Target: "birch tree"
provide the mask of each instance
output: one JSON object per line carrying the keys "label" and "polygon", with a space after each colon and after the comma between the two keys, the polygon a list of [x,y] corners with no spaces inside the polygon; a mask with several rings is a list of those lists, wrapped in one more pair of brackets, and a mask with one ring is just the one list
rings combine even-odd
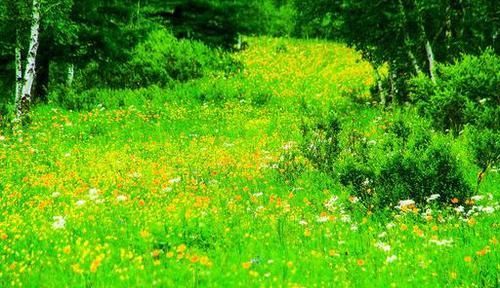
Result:
{"label": "birch tree", "polygon": [[16,59],[15,63],[16,67],[16,92],[15,99],[16,119],[18,120],[27,112],[32,101],[32,89],[36,74],[36,60],[39,44],[40,20],[40,0],[33,0],[32,5],[30,37],[28,52],[27,51],[25,68],[23,73],[21,49],[19,46],[19,40],[16,41],[15,55]]}

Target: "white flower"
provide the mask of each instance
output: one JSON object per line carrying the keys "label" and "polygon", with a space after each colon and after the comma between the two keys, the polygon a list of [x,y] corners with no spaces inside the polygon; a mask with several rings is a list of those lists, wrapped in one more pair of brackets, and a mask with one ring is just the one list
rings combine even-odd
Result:
{"label": "white flower", "polygon": [[375,242],[375,247],[380,249],[384,251],[385,252],[389,252],[391,250],[391,246],[388,244],[381,242],[377,242],[376,244]]}
{"label": "white flower", "polygon": [[439,194],[433,194],[429,196],[426,200],[428,202],[430,202],[438,199],[440,196]]}
{"label": "white flower", "polygon": [[324,206],[328,209],[334,208],[333,207],[338,200],[339,199],[337,195],[336,197],[335,195],[333,196],[326,202]]}
{"label": "white flower", "polygon": [[471,200],[475,201],[479,201],[485,198],[484,197],[483,195],[474,195],[476,196],[473,196],[472,195]]}
{"label": "white flower", "polygon": [[328,221],[330,219],[326,216],[319,216],[316,221],[319,223],[324,223]]}
{"label": "white flower", "polygon": [[387,232],[383,231],[385,232],[381,232],[378,236],[378,238],[383,238],[387,236]]}
{"label": "white flower", "polygon": [[170,179],[168,182],[171,184],[178,183],[182,180],[181,179],[180,177],[175,177],[177,178]]}
{"label": "white flower", "polygon": [[351,217],[348,215],[342,215],[340,219],[341,221],[345,223],[349,223],[351,221]]}
{"label": "white flower", "polygon": [[6,136],[0,135],[0,141],[5,141],[6,138],[4,137]]}
{"label": "white flower", "polygon": [[399,201],[398,205],[394,208],[401,209],[399,210],[409,208],[415,205],[415,201],[410,199],[406,200],[403,200]]}
{"label": "white flower", "polygon": [[300,223],[298,224],[303,225],[308,225],[308,222],[304,220],[302,220],[298,222]]}
{"label": "white flower", "polygon": [[391,222],[387,224],[386,227],[387,229],[391,229],[395,227],[396,225],[393,223]]}
{"label": "white flower", "polygon": [[54,223],[53,221],[52,228],[55,229],[63,229],[65,226],[66,222],[63,216],[55,216],[53,217]]}
{"label": "white flower", "polygon": [[259,197],[263,195],[263,193],[261,192],[257,192],[259,193],[254,193],[253,196],[255,197]]}
{"label": "white flower", "polygon": [[397,260],[397,256],[395,255],[390,255],[392,256],[388,256],[386,259],[386,262],[389,263],[391,263]]}
{"label": "white flower", "polygon": [[118,202],[122,202],[127,200],[127,196],[123,195],[118,195],[116,198],[116,199]]}
{"label": "white flower", "polygon": [[463,206],[459,206],[453,209],[458,213],[462,213],[466,210],[465,209]]}
{"label": "white flower", "polygon": [[81,206],[85,205],[86,201],[84,200],[79,200],[75,203],[77,206]]}
{"label": "white flower", "polygon": [[88,193],[91,200],[95,200],[99,198],[99,190],[95,188],[91,188]]}
{"label": "white flower", "polygon": [[445,239],[441,240],[432,239],[428,242],[431,243],[432,243],[438,246],[451,246],[453,244],[453,240],[452,239],[448,240]]}
{"label": "white flower", "polygon": [[353,231],[357,231],[358,230],[358,226],[354,224],[352,226],[351,224],[350,230]]}
{"label": "white flower", "polygon": [[61,193],[56,191],[52,193],[52,197],[55,198],[59,197],[60,195],[61,197]]}
{"label": "white flower", "polygon": [[489,207],[485,207],[481,209],[481,211],[489,214],[493,213],[495,210],[495,208],[493,207],[487,206]]}

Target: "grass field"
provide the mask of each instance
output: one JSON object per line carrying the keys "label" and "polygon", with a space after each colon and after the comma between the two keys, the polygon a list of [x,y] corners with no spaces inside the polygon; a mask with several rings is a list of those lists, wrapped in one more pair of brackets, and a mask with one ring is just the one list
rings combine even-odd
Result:
{"label": "grass field", "polygon": [[[120,106],[104,105],[85,111],[70,111],[49,104],[37,107],[33,112],[31,124],[14,132],[6,127],[0,134],[0,287],[233,287],[498,287],[499,266],[498,241],[499,230],[498,203],[500,177],[495,170],[487,175],[477,197],[473,198],[475,210],[467,215],[455,206],[439,207],[429,200],[428,205],[404,211],[393,208],[382,211],[368,209],[344,187],[305,161],[301,171],[292,181],[283,175],[283,154],[301,144],[305,107],[317,115],[334,108],[348,129],[357,129],[368,138],[383,134],[381,122],[391,122],[397,113],[380,109],[369,103],[369,87],[374,84],[373,70],[357,53],[339,44],[266,38],[249,39],[250,48],[235,56],[247,66],[244,72],[229,79],[217,76],[209,77],[168,90],[153,88],[134,91],[106,91],[102,97],[122,98]],[[479,169],[465,160],[464,170],[473,184]],[[231,97],[208,101],[218,91],[231,91]],[[464,142],[459,137],[452,148],[460,151]]]}

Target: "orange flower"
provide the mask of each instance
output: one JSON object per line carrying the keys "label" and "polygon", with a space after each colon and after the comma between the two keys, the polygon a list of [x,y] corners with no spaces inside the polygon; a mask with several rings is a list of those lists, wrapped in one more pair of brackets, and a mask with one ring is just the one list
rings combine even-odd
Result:
{"label": "orange flower", "polygon": [[455,197],[451,199],[451,203],[455,204],[459,203],[459,199]]}
{"label": "orange flower", "polygon": [[178,246],[176,250],[178,253],[183,253],[185,250],[186,252],[187,246],[184,244],[182,244]]}
{"label": "orange flower", "polygon": [[251,266],[251,262],[244,262],[243,264],[242,262],[242,267],[245,269],[249,269]]}
{"label": "orange flower", "polygon": [[359,266],[363,266],[365,263],[366,262],[362,259],[358,259],[357,261],[357,265]]}
{"label": "orange flower", "polygon": [[469,256],[465,256],[467,257],[464,257],[464,261],[470,263],[472,260],[473,259]]}

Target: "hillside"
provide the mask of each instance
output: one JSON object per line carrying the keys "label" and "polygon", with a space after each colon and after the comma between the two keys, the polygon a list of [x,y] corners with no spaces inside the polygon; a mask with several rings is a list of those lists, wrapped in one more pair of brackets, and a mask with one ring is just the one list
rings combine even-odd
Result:
{"label": "hillside", "polygon": [[[467,132],[456,138],[435,134],[426,121],[410,110],[380,109],[370,102],[370,89],[374,82],[373,68],[358,53],[342,44],[317,41],[269,38],[247,38],[249,48],[234,55],[244,66],[242,72],[231,75],[214,74],[170,88],[153,87],[134,90],[94,90],[85,95],[90,103],[81,110],[69,110],[51,103],[37,106],[32,112],[31,124],[13,131],[6,127],[0,133],[0,286],[75,287],[230,287],[234,286],[349,287],[446,287],[493,286],[498,283],[498,192],[500,177],[496,171],[490,172],[481,184],[480,196],[466,199],[450,194],[449,207],[442,208],[425,194],[425,206],[394,207],[377,210],[377,203],[365,202],[372,193],[369,176],[355,180],[366,184],[366,190],[356,194],[352,184],[345,184],[340,174],[347,170],[363,148],[372,152],[363,165],[389,165],[386,159],[392,128],[401,121],[412,124],[408,142],[396,147],[407,163],[443,155],[431,149],[435,143],[447,144],[456,157],[443,156],[443,163],[460,163],[457,174],[463,173],[468,184],[475,185],[478,169],[468,157]],[[380,175],[373,175],[374,188],[386,174],[396,179],[391,189],[397,191],[400,174],[380,168]],[[320,149],[330,149],[335,138],[339,140],[333,161]],[[419,136],[429,132],[429,148],[413,148],[421,144]],[[335,130],[335,121],[324,123],[330,116],[340,120],[341,132]],[[474,212],[460,212],[459,204]],[[402,166],[429,168],[424,164]],[[425,179],[440,177],[429,172]]]}

